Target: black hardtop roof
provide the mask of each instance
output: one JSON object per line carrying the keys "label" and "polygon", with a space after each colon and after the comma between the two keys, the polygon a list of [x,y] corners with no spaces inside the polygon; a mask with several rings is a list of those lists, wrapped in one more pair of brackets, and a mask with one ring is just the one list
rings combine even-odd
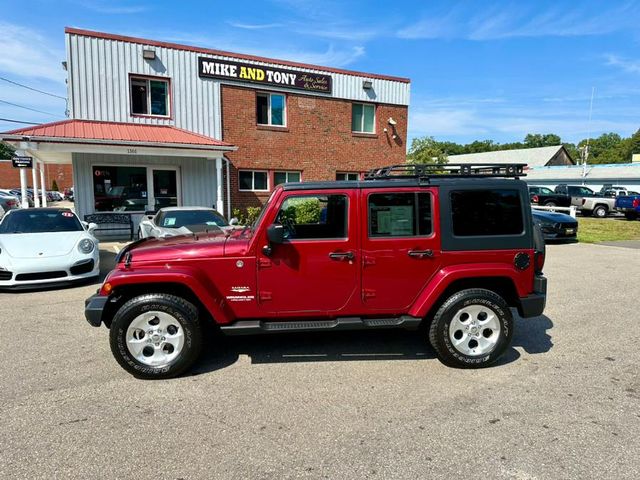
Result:
{"label": "black hardtop roof", "polygon": [[488,186],[501,187],[511,187],[515,184],[522,185],[527,185],[524,181],[516,179],[492,178],[436,178],[432,177],[429,181],[417,178],[398,178],[383,180],[336,181],[298,182],[293,182],[282,184],[284,191],[305,190],[354,189],[396,188],[403,187],[437,187],[443,185],[451,186],[488,188]]}
{"label": "black hardtop roof", "polygon": [[452,163],[422,164],[406,163],[372,169],[364,175],[364,180],[358,181],[346,181],[295,183],[285,183],[283,189],[288,190],[337,189],[408,187],[418,187],[443,185],[456,186],[477,186],[485,189],[487,185],[504,185],[505,181],[510,182],[517,181],[522,176],[526,176],[525,170],[526,164],[513,163],[513,164],[480,163],[468,164]]}

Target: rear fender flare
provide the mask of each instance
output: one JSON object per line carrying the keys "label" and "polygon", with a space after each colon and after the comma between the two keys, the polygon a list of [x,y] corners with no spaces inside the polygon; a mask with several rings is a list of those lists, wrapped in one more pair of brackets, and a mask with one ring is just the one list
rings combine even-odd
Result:
{"label": "rear fender flare", "polygon": [[470,264],[443,268],[437,273],[423,289],[415,301],[413,306],[408,314],[415,317],[423,318],[427,315],[433,306],[437,303],[450,285],[459,280],[471,280],[474,278],[492,277],[509,279],[513,284],[519,297],[525,296],[528,292],[524,292],[519,289],[518,275],[522,274],[511,267],[508,267],[503,264]]}

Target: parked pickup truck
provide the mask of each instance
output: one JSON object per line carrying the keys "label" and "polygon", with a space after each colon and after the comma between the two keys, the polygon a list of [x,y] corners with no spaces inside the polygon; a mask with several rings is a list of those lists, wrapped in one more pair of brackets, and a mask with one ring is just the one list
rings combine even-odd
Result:
{"label": "parked pickup truck", "polygon": [[631,196],[620,196],[616,198],[615,207],[616,210],[624,214],[628,220],[635,220],[640,218],[640,195],[635,195]]}
{"label": "parked pickup truck", "polygon": [[515,330],[523,324],[513,321],[512,307],[523,317],[541,316],[545,305],[546,279],[542,274],[545,252],[541,229],[534,226],[526,183],[518,178],[524,175],[524,165],[463,164],[391,166],[370,172],[364,181],[286,183],[276,187],[254,224],[241,229],[156,239],[142,239],[123,248],[97,294],[86,300],[85,315],[91,326],[108,326],[112,354],[123,368],[140,378],[169,378],[185,372],[196,361],[205,341],[205,326],[227,335],[402,328],[415,331],[415,335],[431,343],[440,360],[447,365],[473,369],[495,363],[508,349]]}
{"label": "parked pickup truck", "polygon": [[616,197],[607,197],[595,195],[594,196],[576,197],[572,197],[571,204],[577,207],[579,209],[583,216],[592,215],[598,218],[604,218],[609,214],[615,211]]}
{"label": "parked pickup truck", "polygon": [[548,187],[530,186],[529,188],[531,203],[537,205],[551,207],[569,207],[572,203],[572,197],[579,197],[595,195],[595,192],[587,187],[581,186],[558,185],[553,192]]}

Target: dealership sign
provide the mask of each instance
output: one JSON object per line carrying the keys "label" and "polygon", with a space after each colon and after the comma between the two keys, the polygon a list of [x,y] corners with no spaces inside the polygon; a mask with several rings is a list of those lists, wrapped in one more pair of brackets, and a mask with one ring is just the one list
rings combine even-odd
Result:
{"label": "dealership sign", "polygon": [[199,77],[204,77],[224,79],[298,89],[315,92],[332,93],[332,79],[330,75],[326,75],[293,70],[278,69],[259,65],[226,61],[203,57],[199,57],[198,62]]}
{"label": "dealership sign", "polygon": [[12,164],[14,168],[26,168],[28,169],[33,168],[33,158],[29,156],[17,156],[12,158]]}

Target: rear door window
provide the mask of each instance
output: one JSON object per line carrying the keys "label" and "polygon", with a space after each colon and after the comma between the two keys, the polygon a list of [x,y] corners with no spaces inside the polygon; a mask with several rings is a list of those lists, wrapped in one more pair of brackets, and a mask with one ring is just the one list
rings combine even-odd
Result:
{"label": "rear door window", "polygon": [[451,192],[451,209],[453,232],[454,236],[462,237],[475,236],[490,236],[519,235],[523,233],[524,227],[522,207],[518,190],[504,189],[483,189],[481,190],[459,190]]}
{"label": "rear door window", "polygon": [[370,195],[368,200],[369,222],[369,237],[395,237],[418,236],[429,236],[432,232],[431,194],[427,193],[384,193]]}

